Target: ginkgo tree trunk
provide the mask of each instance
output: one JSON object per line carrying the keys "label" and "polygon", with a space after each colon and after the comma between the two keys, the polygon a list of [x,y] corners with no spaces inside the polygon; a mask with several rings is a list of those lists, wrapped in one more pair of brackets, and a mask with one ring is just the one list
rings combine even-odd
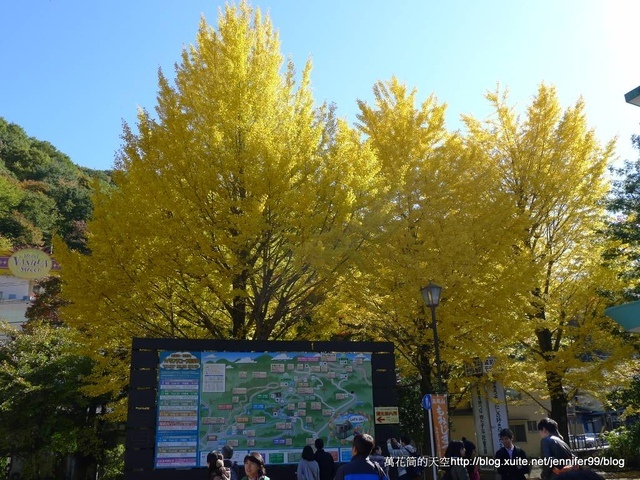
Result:
{"label": "ginkgo tree trunk", "polygon": [[[141,110],[136,130],[124,125],[124,143],[114,176],[116,189],[103,189],[94,196],[95,216],[88,226],[90,256],[59,248],[57,256],[63,267],[63,296],[72,303],[62,311],[65,321],[86,333],[88,350],[96,352],[104,372],[119,368],[124,383],[126,352],[119,362],[103,351],[127,351],[132,336],[237,339],[328,338],[337,325],[335,319],[322,315],[322,306],[339,281],[346,278],[353,259],[373,238],[382,209],[376,202],[379,183],[376,157],[345,122],[336,120],[327,106],[315,107],[310,88],[310,63],[297,75],[291,62],[284,64],[277,35],[268,17],[244,3],[224,8],[216,30],[202,20],[195,44],[184,50],[173,83],[160,71],[155,115]],[[119,388],[123,384],[107,385],[103,389]]]}
{"label": "ginkgo tree trunk", "polygon": [[541,85],[522,119],[507,104],[506,94],[492,93],[486,95],[493,107],[494,114],[484,123],[465,116],[468,131],[467,146],[499,173],[504,198],[525,223],[515,247],[518,253],[511,268],[535,268],[527,287],[530,305],[515,318],[518,328],[512,354],[515,361],[505,371],[505,383],[524,392],[544,391],[551,404],[550,416],[559,422],[561,433],[567,434],[567,406],[578,390],[601,396],[611,387],[625,382],[628,377],[624,369],[631,350],[616,334],[616,326],[602,314],[607,304],[600,292],[616,287],[616,271],[602,262],[601,255],[607,244],[600,233],[605,216],[603,200],[608,186],[605,171],[614,151],[613,141],[602,147],[586,121],[582,99],[565,110],[561,108],[554,88]]}

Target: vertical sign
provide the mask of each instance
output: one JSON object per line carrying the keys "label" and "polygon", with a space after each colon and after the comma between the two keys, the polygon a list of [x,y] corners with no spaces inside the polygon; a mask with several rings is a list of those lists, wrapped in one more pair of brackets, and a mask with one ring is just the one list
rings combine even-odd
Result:
{"label": "vertical sign", "polygon": [[447,399],[447,395],[439,395],[433,394],[431,397],[431,414],[433,419],[435,443],[438,457],[444,457],[445,452],[449,442],[449,425]]}
{"label": "vertical sign", "polygon": [[160,352],[157,431],[155,455],[155,468],[180,468],[197,466],[199,394],[200,380],[200,355],[189,352]]}
{"label": "vertical sign", "polygon": [[489,409],[484,391],[479,384],[472,388],[472,404],[476,430],[478,455],[483,456],[489,456],[493,457],[495,453],[489,420]]}
{"label": "vertical sign", "polygon": [[496,451],[499,447],[500,443],[499,431],[504,428],[508,428],[508,419],[506,407],[506,400],[504,388],[501,383],[493,382],[486,386],[488,393],[487,398],[489,399],[487,403],[489,407],[489,416],[491,428],[491,435]]}

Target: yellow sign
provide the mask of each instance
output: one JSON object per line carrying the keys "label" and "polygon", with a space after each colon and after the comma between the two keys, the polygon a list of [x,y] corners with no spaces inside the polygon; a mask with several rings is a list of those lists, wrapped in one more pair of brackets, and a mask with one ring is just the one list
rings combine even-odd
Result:
{"label": "yellow sign", "polygon": [[399,424],[399,414],[398,407],[375,407],[374,412],[375,424]]}
{"label": "yellow sign", "polygon": [[39,279],[47,276],[52,268],[52,260],[48,254],[40,250],[28,248],[16,251],[8,258],[8,269],[17,277],[27,279]]}

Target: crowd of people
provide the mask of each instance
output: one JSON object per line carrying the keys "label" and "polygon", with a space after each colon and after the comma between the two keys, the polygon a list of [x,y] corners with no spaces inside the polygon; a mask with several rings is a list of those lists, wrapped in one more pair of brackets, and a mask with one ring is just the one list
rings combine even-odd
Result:
{"label": "crowd of people", "polygon": [[[351,461],[342,465],[338,468],[332,455],[324,450],[323,439],[315,439],[315,450],[309,445],[304,447],[296,472],[297,480],[389,480],[390,463],[383,454],[382,446],[376,444],[372,436],[368,434],[356,434],[352,440]],[[603,480],[601,476],[589,470],[579,468],[571,450],[558,431],[558,424],[552,418],[544,418],[538,424],[541,441],[541,458],[550,460],[542,465],[541,480]],[[261,453],[253,452],[244,457],[244,471],[232,462],[233,449],[226,445],[218,452],[212,452],[207,456],[208,480],[269,480]],[[480,480],[480,470],[473,460],[477,455],[476,445],[463,436],[461,440],[452,440],[447,447],[440,468],[445,471],[440,480]],[[526,480],[532,468],[525,451],[514,443],[514,435],[510,429],[504,428],[499,433],[501,446],[495,453],[497,472],[503,480]],[[386,441],[387,451],[390,457],[405,458],[418,456],[409,436],[403,434],[398,442],[394,437]],[[398,480],[416,480],[416,473],[405,461],[396,465]]]}

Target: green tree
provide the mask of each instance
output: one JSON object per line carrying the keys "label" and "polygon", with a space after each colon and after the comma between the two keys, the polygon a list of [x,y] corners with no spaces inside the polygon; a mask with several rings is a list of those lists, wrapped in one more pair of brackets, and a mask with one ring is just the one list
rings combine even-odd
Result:
{"label": "green tree", "polygon": [[[607,203],[607,208],[613,215],[607,226],[606,233],[615,243],[605,254],[605,258],[615,261],[623,267],[622,278],[624,282],[624,298],[629,301],[637,300],[640,293],[640,285],[638,281],[640,277],[640,228],[638,228],[638,219],[640,215],[640,159],[635,161],[626,161],[622,168],[612,169],[615,176],[612,190]],[[631,140],[635,148],[640,151],[640,136],[634,135]]]}
{"label": "green tree", "polygon": [[98,186],[111,183],[109,173],[76,167],[69,158],[48,142],[29,137],[23,129],[0,118],[0,249],[10,249],[22,246],[41,247],[50,246],[52,237],[58,233],[72,249],[86,250],[85,238],[86,222],[92,215],[92,205],[89,195],[93,178]]}
{"label": "green tree", "polygon": [[[587,124],[582,100],[562,112],[554,88],[541,85],[522,121],[507,104],[507,96],[494,93],[486,95],[494,109],[494,115],[484,123],[465,116],[469,133],[467,141],[470,147],[500,174],[502,188],[510,205],[525,222],[515,245],[519,256],[511,268],[535,268],[525,292],[529,297],[528,309],[520,311],[512,324],[518,343],[512,354],[519,359],[511,368],[510,386],[526,391],[545,390],[551,403],[551,416],[560,424],[561,432],[567,433],[566,407],[577,389],[602,397],[611,386],[625,382],[627,375],[621,368],[629,357],[630,347],[615,335],[616,326],[602,314],[607,301],[599,294],[616,286],[616,272],[600,259],[607,246],[600,234],[605,216],[603,201],[607,192],[606,169],[614,150],[613,141],[602,147]],[[521,361],[526,362],[528,375],[521,375]]]}
{"label": "green tree", "polygon": [[28,332],[34,324],[36,328],[41,323],[45,323],[52,326],[62,326],[63,323],[60,317],[60,308],[69,303],[61,297],[61,279],[57,276],[50,276],[38,282],[39,291],[34,300],[26,310],[25,315],[27,322],[25,326]]}
{"label": "green tree", "polygon": [[97,432],[96,416],[97,408],[102,402],[83,393],[92,364],[89,358],[75,354],[78,344],[72,331],[63,327],[53,327],[45,323],[32,323],[28,331],[18,331],[5,324],[0,324],[0,335],[10,338],[0,344],[0,457],[17,457],[23,461],[22,479],[38,479],[62,476],[66,456],[77,456],[80,467],[87,464],[87,459],[98,458],[102,455],[103,443]]}
{"label": "green tree", "polygon": [[12,239],[16,237],[15,233],[10,231],[13,225],[12,218],[12,212],[20,203],[24,194],[21,190],[16,181],[0,171],[0,250],[9,249],[12,245]]}
{"label": "green tree", "polygon": [[[369,241],[376,218],[377,168],[374,156],[344,122],[335,120],[326,105],[315,110],[310,89],[310,62],[303,70],[297,85],[293,64],[284,66],[277,36],[268,18],[244,3],[222,11],[217,30],[202,21],[195,44],[184,50],[173,86],[160,71],[157,118],[142,110],[138,116],[137,134],[125,126],[123,151],[114,177],[118,188],[100,191],[94,197],[94,218],[89,224],[89,256],[58,249],[58,257],[63,266],[63,296],[71,302],[63,311],[65,321],[87,333],[87,351],[100,352],[98,369],[117,370],[122,383],[111,382],[103,388],[121,388],[127,377],[127,352],[132,336],[257,339],[328,338],[336,321],[324,313],[336,285],[348,277],[350,262]],[[113,357],[102,352],[123,353],[116,369]]]}

